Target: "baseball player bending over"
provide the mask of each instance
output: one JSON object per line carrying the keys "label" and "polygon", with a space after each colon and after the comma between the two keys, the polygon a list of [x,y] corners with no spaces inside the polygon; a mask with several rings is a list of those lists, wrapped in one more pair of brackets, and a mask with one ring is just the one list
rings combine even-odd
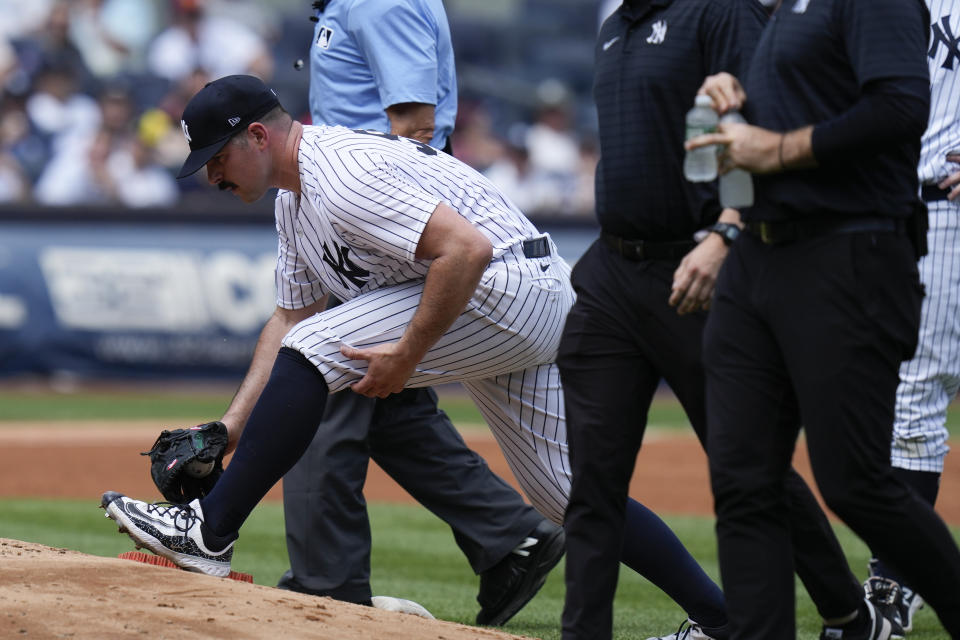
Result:
{"label": "baseball player bending over", "polygon": [[[479,455],[469,449],[445,413],[437,408],[437,396],[430,387],[418,387],[382,399],[341,392],[328,397],[323,418],[308,449],[283,477],[284,517],[290,566],[277,583],[282,588],[359,603],[371,603],[370,568],[371,528],[363,493],[369,460],[375,462],[412,497],[447,524],[471,569],[479,576],[477,625],[502,626],[533,597],[564,550],[562,529],[529,506],[519,493],[491,471]],[[415,139],[448,153],[458,105],[455,62],[448,22],[441,0],[327,0],[313,3],[315,24],[310,48],[310,112],[312,123],[371,129]],[[326,305],[330,309],[340,302],[333,298]]]}
{"label": "baseball player bending over", "polygon": [[[254,77],[232,75],[209,84],[186,106],[182,126],[192,149],[181,175],[206,167],[210,182],[252,203],[272,187],[281,188],[275,204],[280,256],[276,267],[278,307],[264,327],[248,373],[229,410],[244,427],[232,461],[209,494],[186,505],[148,504],[108,491],[101,500],[109,515],[139,543],[191,570],[222,576],[229,572],[233,541],[251,510],[306,450],[320,421],[328,394],[348,389],[366,396],[382,398],[404,389],[460,380],[472,395],[497,438],[512,469],[536,508],[555,522],[561,522],[569,486],[562,394],[554,359],[563,322],[574,296],[569,284],[569,268],[557,254],[555,246],[479,174],[457,160],[415,140],[375,132],[300,125],[281,108],[275,94]],[[532,547],[529,552],[555,564],[561,554]],[[324,312],[328,293],[346,302]],[[563,544],[561,535],[545,544]]]}

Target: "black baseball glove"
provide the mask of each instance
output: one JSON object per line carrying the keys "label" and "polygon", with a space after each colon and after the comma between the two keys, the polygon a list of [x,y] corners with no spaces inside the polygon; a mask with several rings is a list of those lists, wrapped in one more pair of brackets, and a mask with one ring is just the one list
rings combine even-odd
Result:
{"label": "black baseball glove", "polygon": [[221,422],[215,421],[185,429],[163,430],[151,450],[140,455],[150,455],[151,465],[150,470],[153,481],[164,497],[172,503],[186,504],[209,493],[223,471],[222,461],[228,442],[227,427]]}

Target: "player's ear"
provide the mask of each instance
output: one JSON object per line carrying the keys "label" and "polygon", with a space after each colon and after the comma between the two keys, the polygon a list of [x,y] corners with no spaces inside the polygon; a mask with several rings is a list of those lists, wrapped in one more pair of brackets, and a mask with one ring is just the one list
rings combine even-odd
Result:
{"label": "player's ear", "polygon": [[268,128],[260,122],[254,122],[247,126],[247,132],[253,143],[258,149],[262,149],[268,144],[270,136]]}

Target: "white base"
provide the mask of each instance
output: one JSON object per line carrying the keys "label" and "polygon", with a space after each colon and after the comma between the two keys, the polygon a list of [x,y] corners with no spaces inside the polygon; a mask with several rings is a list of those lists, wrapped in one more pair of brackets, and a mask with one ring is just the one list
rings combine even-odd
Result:
{"label": "white base", "polygon": [[372,596],[372,603],[373,607],[380,609],[415,615],[428,619],[436,619],[433,615],[418,603],[404,599],[386,596]]}

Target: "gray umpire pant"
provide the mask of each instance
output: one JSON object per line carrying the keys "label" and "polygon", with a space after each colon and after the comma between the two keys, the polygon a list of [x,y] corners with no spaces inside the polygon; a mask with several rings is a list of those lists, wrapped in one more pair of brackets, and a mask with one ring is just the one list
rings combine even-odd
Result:
{"label": "gray umpire pant", "polygon": [[502,559],[544,519],[511,486],[494,474],[480,456],[468,448],[444,412],[438,410],[433,389],[416,387],[377,401],[346,390],[329,396],[323,420],[309,449],[283,479],[286,537],[291,569],[280,578],[278,586],[352,602],[369,603],[372,594],[369,583],[371,534],[363,489],[369,458],[373,460],[405,490],[451,527],[456,541],[475,573],[481,574]]}

